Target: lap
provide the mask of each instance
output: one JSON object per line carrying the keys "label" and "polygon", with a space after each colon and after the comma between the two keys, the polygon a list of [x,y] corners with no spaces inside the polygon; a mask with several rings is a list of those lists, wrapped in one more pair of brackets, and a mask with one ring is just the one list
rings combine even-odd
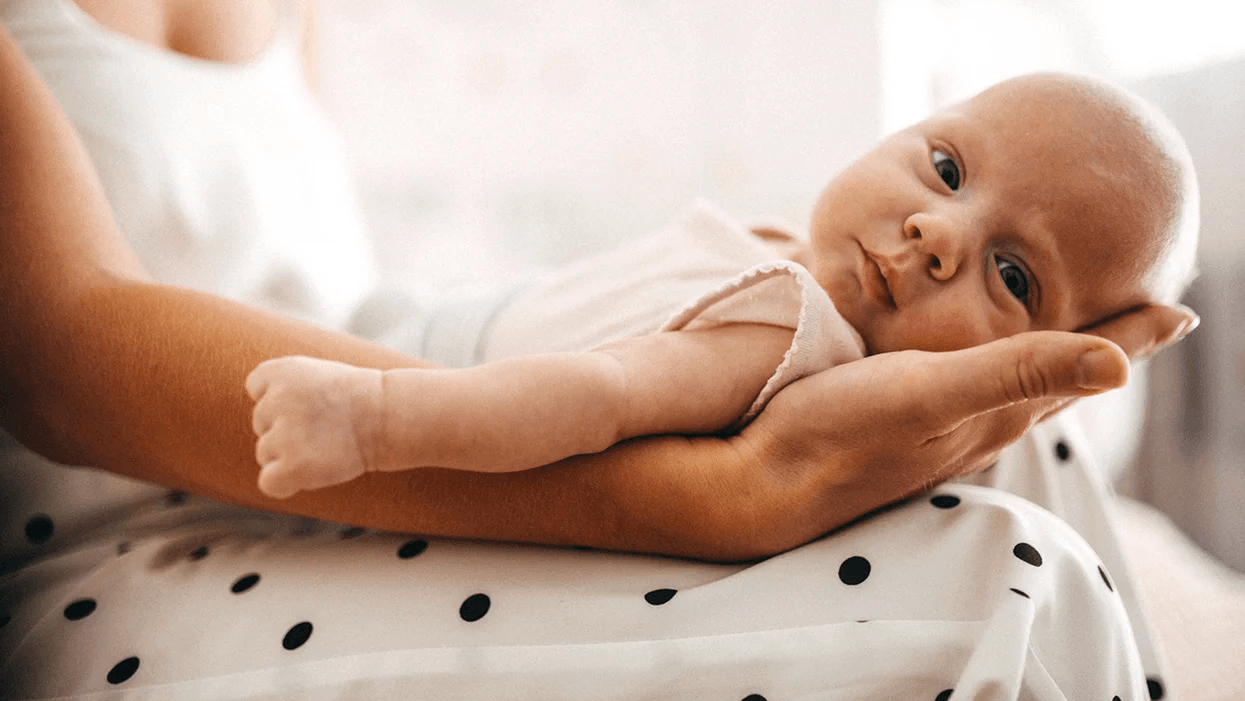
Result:
{"label": "lap", "polygon": [[1129,621],[1108,569],[1078,534],[1049,512],[1006,492],[976,486],[946,485],[813,543],[756,564],[729,566],[609,553],[422,538],[247,512],[189,499],[177,527],[139,528],[89,540],[0,578],[0,599],[10,620],[0,631],[0,695],[6,698],[44,698],[96,692],[207,698],[411,697],[439,691],[456,697],[627,698],[653,697],[742,698],[937,698],[949,688],[968,698],[984,688],[1014,689],[1010,697],[1047,698],[1059,687],[1087,698],[1143,698],[1145,682]]}

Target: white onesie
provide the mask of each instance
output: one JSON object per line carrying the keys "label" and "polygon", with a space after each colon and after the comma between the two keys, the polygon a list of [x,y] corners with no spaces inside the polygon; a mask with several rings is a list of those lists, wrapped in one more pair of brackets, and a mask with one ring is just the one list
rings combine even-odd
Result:
{"label": "white onesie", "polygon": [[661,332],[700,329],[735,323],[752,323],[773,325],[794,330],[793,340],[783,359],[745,414],[729,428],[737,429],[752,421],[779,390],[794,381],[842,363],[860,359],[864,353],[864,344],[859,335],[838,312],[831,299],[806,269],[791,261],[771,261],[753,267],[688,305],[660,328]]}

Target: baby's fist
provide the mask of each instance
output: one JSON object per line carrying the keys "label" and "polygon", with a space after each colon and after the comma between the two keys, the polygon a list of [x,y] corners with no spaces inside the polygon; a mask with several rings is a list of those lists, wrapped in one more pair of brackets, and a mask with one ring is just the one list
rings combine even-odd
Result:
{"label": "baby's fist", "polygon": [[359,368],[341,363],[300,356],[289,356],[266,361],[255,368],[246,379],[246,391],[256,402],[252,426],[257,436],[256,457],[261,467],[258,483],[260,491],[271,497],[285,499],[302,490],[316,489],[346,482],[366,472],[379,425],[382,374],[379,370]]}

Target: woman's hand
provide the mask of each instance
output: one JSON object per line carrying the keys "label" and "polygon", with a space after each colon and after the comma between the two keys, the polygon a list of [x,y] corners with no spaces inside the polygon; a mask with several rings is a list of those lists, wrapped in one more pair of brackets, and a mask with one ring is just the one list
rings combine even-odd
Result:
{"label": "woman's hand", "polygon": [[1063,408],[1072,400],[1122,386],[1128,380],[1128,357],[1142,358],[1177,340],[1197,325],[1197,317],[1189,309],[1151,305],[1124,314],[1083,333],[1030,332],[961,351],[942,353],[907,351],[869,357],[801,380],[780,392],[758,419],[734,440],[744,455],[753,455],[776,486],[779,506],[769,508],[771,517],[787,503],[787,528],[776,528],[773,535],[790,540],[787,544],[765,544],[764,550],[796,545],[879,507],[953,477],[980,471],[995,462],[1001,450],[1020,438],[1035,423]]}

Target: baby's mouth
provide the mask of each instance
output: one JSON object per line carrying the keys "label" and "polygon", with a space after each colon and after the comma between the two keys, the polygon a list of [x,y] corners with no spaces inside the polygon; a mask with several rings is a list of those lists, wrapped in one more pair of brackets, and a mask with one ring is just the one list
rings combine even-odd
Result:
{"label": "baby's mouth", "polygon": [[862,281],[866,294],[880,305],[894,310],[896,306],[891,290],[890,284],[883,272],[882,267],[868,250],[861,246],[865,261],[863,268]]}

